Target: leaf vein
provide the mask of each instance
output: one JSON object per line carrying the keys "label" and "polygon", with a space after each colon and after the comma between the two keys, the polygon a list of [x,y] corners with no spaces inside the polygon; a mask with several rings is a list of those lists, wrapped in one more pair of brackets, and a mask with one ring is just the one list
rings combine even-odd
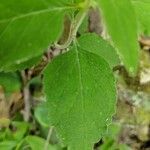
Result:
{"label": "leaf vein", "polygon": [[31,12],[17,16],[11,18],[0,20],[0,24],[3,23],[5,23],[9,21],[14,21],[18,19],[25,18],[31,16],[38,15],[49,12],[55,11],[58,12],[56,11],[61,11],[71,9],[74,7],[70,7],[66,6],[68,7],[59,7],[44,9],[40,10]]}

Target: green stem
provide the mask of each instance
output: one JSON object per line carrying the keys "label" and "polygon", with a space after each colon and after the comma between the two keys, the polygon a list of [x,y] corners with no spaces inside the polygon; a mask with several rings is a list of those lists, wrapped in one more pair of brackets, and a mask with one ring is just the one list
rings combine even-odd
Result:
{"label": "green stem", "polygon": [[44,150],[48,150],[48,148],[49,142],[53,131],[53,127],[52,125],[49,129],[46,141],[44,148]]}
{"label": "green stem", "polygon": [[72,42],[73,41],[75,40],[77,32],[85,17],[88,11],[90,6],[91,6],[91,2],[90,1],[92,0],[88,0],[84,2],[85,3],[80,6],[81,10],[79,12],[76,16],[74,20],[73,20],[71,24],[70,31],[68,39],[63,45],[55,44],[55,47],[59,49],[65,49],[69,47],[69,46]]}

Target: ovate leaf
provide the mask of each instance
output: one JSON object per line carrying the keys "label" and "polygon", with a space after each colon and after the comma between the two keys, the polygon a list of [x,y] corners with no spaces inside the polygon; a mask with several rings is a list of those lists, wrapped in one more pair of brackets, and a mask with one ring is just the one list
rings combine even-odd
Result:
{"label": "ovate leaf", "polygon": [[48,112],[47,116],[51,125],[55,126],[59,136],[60,136],[63,143],[67,145],[69,150],[92,150],[94,143],[98,141],[105,132],[107,126],[110,122],[112,116],[114,112],[114,108],[116,101],[116,93],[114,77],[110,68],[106,61],[101,57],[97,55],[91,53],[87,51],[82,50],[81,47],[73,46],[69,52],[58,57],[50,64],[49,64],[44,73],[44,91],[46,95],[47,100],[46,105]]}
{"label": "ovate leaf", "polygon": [[78,42],[81,48],[85,50],[98,55],[104,58],[109,64],[112,68],[120,64],[119,56],[117,54],[115,49],[106,41],[99,36],[95,34],[87,33],[89,34],[85,34],[81,36],[78,40]]}
{"label": "ovate leaf", "polygon": [[70,9],[69,5],[71,2],[71,0],[62,0],[57,2],[54,0],[11,0],[5,1],[7,0],[1,0],[0,3],[0,69],[4,71],[4,67],[14,64],[16,64],[27,61],[27,60],[40,55],[46,50],[51,43],[58,39],[62,31],[64,13],[69,9]]}
{"label": "ovate leaf", "polygon": [[97,0],[99,4],[101,12],[109,34],[110,35],[115,46],[118,50],[119,55],[125,66],[131,75],[135,75],[137,73],[138,65],[139,54],[138,53],[139,48],[138,44],[137,29],[137,24],[135,16],[134,11],[131,4],[129,0]]}

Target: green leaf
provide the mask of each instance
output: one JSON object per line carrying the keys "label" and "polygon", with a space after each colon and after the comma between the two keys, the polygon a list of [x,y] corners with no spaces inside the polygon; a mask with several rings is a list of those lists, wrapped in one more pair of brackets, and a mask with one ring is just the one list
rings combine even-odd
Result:
{"label": "green leaf", "polygon": [[113,75],[111,70],[109,66],[105,60],[99,56],[83,50],[79,47],[73,46],[69,52],[58,57],[49,64],[44,73],[44,90],[46,95],[47,101],[47,106],[48,112],[47,116],[51,125],[56,127],[57,132],[64,144],[68,145],[68,150],[91,150],[95,142],[97,142],[105,132],[108,124],[109,124],[112,116],[114,114],[116,101],[116,94],[115,83]]}
{"label": "green leaf", "polygon": [[106,41],[99,36],[93,33],[94,34],[88,33],[83,35],[78,39],[78,42],[81,48],[85,50],[98,55],[104,58],[109,64],[112,68],[118,65],[119,65],[120,62],[119,57],[116,52],[114,48]]}
{"label": "green leaf", "polygon": [[21,82],[19,76],[15,73],[6,73],[0,72],[0,84],[4,89],[5,93],[8,94],[19,91],[21,87]]}
{"label": "green leaf", "polygon": [[83,21],[78,30],[78,33],[81,35],[88,32],[88,29],[89,19],[88,15],[86,15]]}
{"label": "green leaf", "polygon": [[109,0],[97,0],[99,4],[102,15],[103,18],[107,28],[108,32],[111,37],[115,47],[117,48],[118,52],[118,53],[126,68],[131,75],[135,75],[137,73],[139,56],[139,50],[137,32],[137,24],[135,16],[134,11],[131,4],[129,0],[115,0],[117,1]]}
{"label": "green leaf", "polygon": [[143,1],[139,0],[132,0],[133,5],[135,9],[138,19],[139,23],[139,29],[140,33],[143,33],[147,35],[150,35],[150,25],[149,27],[150,21],[150,10],[149,12],[150,8],[150,1],[148,0],[141,0]]}
{"label": "green leaf", "polygon": [[17,144],[17,142],[15,141],[2,141],[4,142],[0,142],[0,149],[3,150],[10,150],[14,149]]}
{"label": "green leaf", "polygon": [[113,123],[108,127],[108,131],[106,135],[106,136],[110,138],[115,139],[118,137],[121,130],[121,125],[118,123]]}
{"label": "green leaf", "polygon": [[8,66],[6,66],[2,69],[6,72],[8,72],[20,70],[20,71],[25,69],[30,68],[38,63],[39,63],[39,62],[41,58],[41,56],[37,56],[37,57],[32,58],[24,62],[18,63],[20,64],[12,64]]}
{"label": "green leaf", "polygon": [[12,132],[10,129],[8,129],[7,134],[7,139],[18,141],[22,139],[24,137],[28,130],[29,126],[29,124],[25,122],[19,122],[15,121],[11,123],[13,124],[12,125],[16,130]]}
{"label": "green leaf", "polygon": [[130,147],[124,144],[120,144],[119,146],[119,150],[132,150]]}
{"label": "green leaf", "polygon": [[[43,150],[45,146],[46,140],[36,136],[27,136],[25,139],[25,141],[29,146],[32,150]],[[57,150],[56,147],[57,146],[53,146],[49,144],[48,146],[48,150]]]}
{"label": "green leaf", "polygon": [[48,128],[50,126],[49,117],[44,117],[42,116],[47,116],[47,115],[49,111],[49,107],[47,107],[47,103],[44,102],[42,103],[38,106],[36,108],[34,113],[35,117],[39,123],[41,125],[46,128]]}
{"label": "green leaf", "polygon": [[[0,142],[4,140],[6,135],[5,130],[5,129],[2,130],[1,128],[0,133]],[[2,125],[0,121],[1,126],[3,126],[3,123]]]}
{"label": "green leaf", "polygon": [[71,6],[71,0],[62,0],[58,1],[52,0],[11,0],[7,1],[5,0],[1,0],[0,5],[0,61],[0,69],[4,71],[4,67],[8,66],[12,64],[18,64],[26,61],[34,57],[36,57],[43,53],[47,49],[50,44],[58,39],[62,31],[63,25],[63,18],[66,11],[72,8]]}
{"label": "green leaf", "polygon": [[[111,149],[112,150],[116,150],[117,148],[116,144],[114,139],[110,138],[107,138],[106,141],[105,140],[103,145],[102,143],[102,147],[101,145],[100,150],[107,150]],[[120,149],[119,148],[119,150],[120,150]]]}

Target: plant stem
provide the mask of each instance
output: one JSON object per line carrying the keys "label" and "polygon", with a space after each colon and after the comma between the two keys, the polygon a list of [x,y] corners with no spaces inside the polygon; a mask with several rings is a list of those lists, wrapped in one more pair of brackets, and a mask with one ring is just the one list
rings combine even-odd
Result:
{"label": "plant stem", "polygon": [[23,87],[24,85],[23,89],[24,103],[25,106],[23,116],[24,114],[24,120],[28,122],[29,121],[31,112],[30,113],[31,108],[30,101],[30,94],[29,85],[27,84],[28,80],[28,78],[25,73],[25,71],[23,71],[21,72],[23,83]]}
{"label": "plant stem", "polygon": [[52,134],[53,128],[53,126],[49,128],[49,130],[46,141],[44,148],[44,150],[48,150],[48,147],[50,139]]}
{"label": "plant stem", "polygon": [[[48,58],[46,62],[45,61],[46,60],[42,59],[41,63],[36,66],[35,66],[31,72],[32,72],[31,76],[35,76],[39,75],[51,59],[54,59],[52,58],[58,55],[63,51],[61,50],[67,49],[74,40],[75,40],[77,32],[84,19],[88,12],[90,7],[94,7],[95,5],[95,1],[91,0],[86,0],[86,1],[79,3],[78,6],[75,7],[81,10],[78,13],[72,21],[72,22],[70,26],[70,30],[69,35],[67,40],[64,44],[60,45],[56,43],[54,44],[52,48],[48,49],[47,53],[48,55],[46,56],[51,55],[51,57],[46,57]],[[44,66],[41,67],[41,64],[43,64],[43,62],[44,62]],[[39,69],[40,67],[40,71]]]}
{"label": "plant stem", "polygon": [[30,94],[29,87],[30,86],[26,85],[23,90],[24,98],[25,107],[24,110],[24,120],[28,122],[30,118],[30,108],[31,110],[30,101]]}
{"label": "plant stem", "polygon": [[72,22],[70,29],[70,31],[68,39],[63,45],[55,44],[55,47],[59,49],[65,49],[69,47],[69,46],[72,42],[72,40],[73,42],[75,38],[78,30],[84,19],[88,11],[88,7],[90,6],[86,6],[87,4],[86,5],[85,3],[85,8],[82,8],[76,16],[74,20]]}

